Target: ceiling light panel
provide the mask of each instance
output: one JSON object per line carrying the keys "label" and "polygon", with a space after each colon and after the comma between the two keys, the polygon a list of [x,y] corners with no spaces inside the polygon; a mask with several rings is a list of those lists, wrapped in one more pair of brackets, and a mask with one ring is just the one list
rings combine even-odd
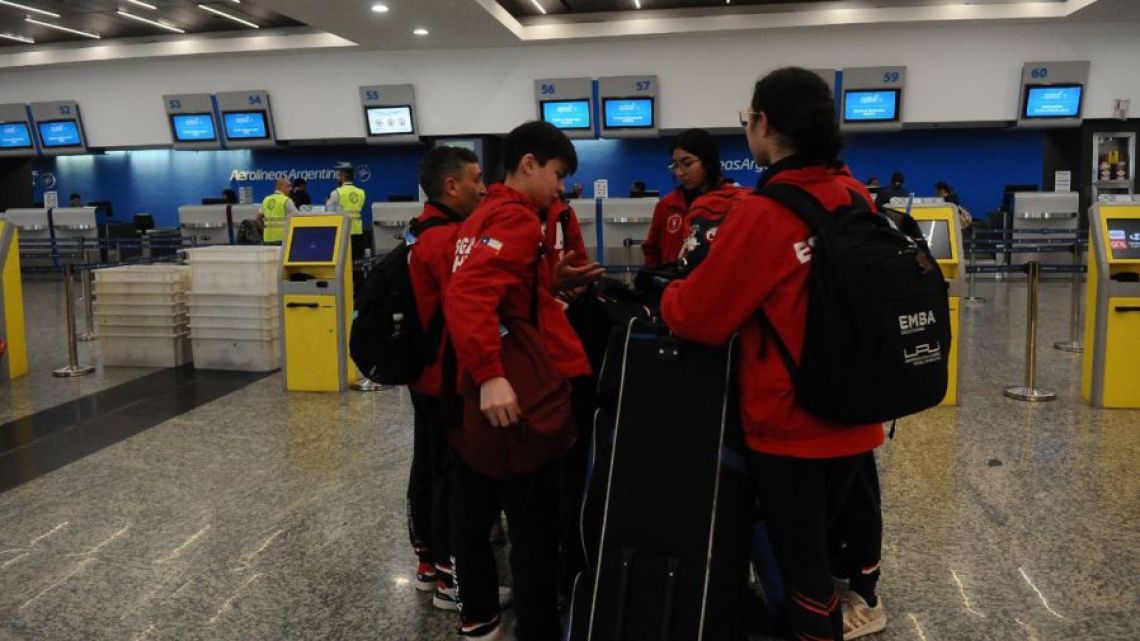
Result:
{"label": "ceiling light panel", "polygon": [[182,34],[186,33],[185,30],[178,27],[137,15],[128,12],[124,10],[120,10],[116,12],[119,16],[139,22],[145,23],[169,31]]}
{"label": "ceiling light panel", "polygon": [[257,24],[234,15],[207,5],[201,4],[197,4],[199,9],[254,29],[261,28]]}
{"label": "ceiling light panel", "polygon": [[100,35],[69,28],[61,25],[46,22],[26,16],[25,21],[29,23],[81,36],[94,39],[101,39]]}
{"label": "ceiling light panel", "polygon": [[36,14],[56,18],[61,18],[60,14],[19,3],[8,0],[0,0],[0,5],[26,11]]}

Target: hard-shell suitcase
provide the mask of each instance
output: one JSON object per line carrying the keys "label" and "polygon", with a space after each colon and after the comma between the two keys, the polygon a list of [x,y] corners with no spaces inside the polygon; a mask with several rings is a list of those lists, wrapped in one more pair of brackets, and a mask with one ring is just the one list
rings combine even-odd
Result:
{"label": "hard-shell suitcase", "polygon": [[752,513],[734,372],[735,338],[722,347],[710,347],[678,340],[661,325],[635,318],[613,342],[599,377],[602,406],[598,413],[590,490],[583,506],[583,537],[592,572],[583,573],[576,582],[568,638],[583,641],[737,641],[745,638]]}

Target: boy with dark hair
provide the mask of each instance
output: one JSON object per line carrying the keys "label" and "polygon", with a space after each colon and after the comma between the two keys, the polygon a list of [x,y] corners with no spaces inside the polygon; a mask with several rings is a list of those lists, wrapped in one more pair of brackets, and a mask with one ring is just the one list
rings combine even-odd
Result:
{"label": "boy with dark hair", "polygon": [[[567,379],[591,373],[586,354],[565,315],[564,306],[551,295],[555,287],[553,271],[543,254],[542,212],[558,200],[564,178],[577,169],[577,154],[570,140],[552,124],[528,121],[511,132],[504,142],[505,183],[491,187],[484,202],[462,226],[458,234],[453,272],[443,305],[461,379],[479,399],[479,408],[491,430],[527,430],[515,389],[530,382],[507,380],[502,357],[505,319],[523,319],[536,326],[540,344],[556,375]],[[494,478],[476,470],[488,464],[475,453],[458,450],[452,469],[452,542],[461,613],[460,638],[504,639],[497,599],[497,570],[487,534],[502,504],[509,524],[518,641],[547,641],[561,638],[557,601],[556,563],[558,542],[558,460],[547,460],[528,473],[513,472]],[[483,429],[468,415],[460,430]],[[484,451],[487,459],[505,454],[492,445]],[[572,442],[573,422],[566,422],[562,436]]]}
{"label": "boy with dark hair", "polygon": [[[448,525],[447,462],[449,454],[440,413],[440,397],[443,391],[441,359],[437,358],[409,388],[414,410],[414,435],[413,456],[407,492],[407,513],[410,539],[419,560],[416,588],[422,591],[434,591],[433,604],[442,609],[456,610]],[[419,182],[428,199],[423,212],[412,225],[411,233],[415,235],[408,264],[417,311],[424,330],[431,337],[433,327],[440,328],[443,292],[451,273],[455,235],[461,222],[475,210],[486,193],[478,157],[470,150],[444,146],[429,151],[420,162]]]}

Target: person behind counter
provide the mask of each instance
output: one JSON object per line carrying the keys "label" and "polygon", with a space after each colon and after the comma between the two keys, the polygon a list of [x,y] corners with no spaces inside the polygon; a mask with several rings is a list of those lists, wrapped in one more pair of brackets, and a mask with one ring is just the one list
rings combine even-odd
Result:
{"label": "person behind counter", "polygon": [[298,208],[312,204],[311,196],[307,190],[307,181],[303,178],[298,178],[293,181],[292,186],[291,197],[294,203]]}
{"label": "person behind counter", "polygon": [[83,207],[83,204],[81,195],[77,193],[71,193],[69,199],[69,207],[78,208]]}
{"label": "person behind counter", "polygon": [[352,167],[343,167],[338,170],[338,187],[332,191],[326,202],[326,210],[331,212],[340,211],[346,212],[352,220],[351,232],[352,256],[354,260],[363,257],[365,246],[361,213],[365,205],[366,195],[365,191],[352,183],[356,173]]}
{"label": "person behind counter", "polygon": [[905,175],[900,171],[895,171],[891,177],[890,183],[887,187],[879,189],[875,198],[876,207],[880,209],[889,204],[892,198],[900,197],[904,198],[908,197],[910,193],[905,186]]}

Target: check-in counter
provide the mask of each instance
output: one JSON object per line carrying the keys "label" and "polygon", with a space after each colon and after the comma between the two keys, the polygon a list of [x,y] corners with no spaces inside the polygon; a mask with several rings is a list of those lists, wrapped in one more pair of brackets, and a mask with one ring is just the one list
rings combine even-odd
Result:
{"label": "check-in counter", "polygon": [[[1018,192],[1013,195],[1012,214],[1013,229],[1021,232],[1013,239],[1022,244],[1058,238],[1056,234],[1034,234],[1029,232],[1041,230],[1077,232],[1079,227],[1079,194],[1075,192]],[[1037,261],[1043,264],[1056,264],[1071,265],[1073,260],[1072,255],[1065,253],[1018,253],[1011,258],[1013,264],[1018,264]],[[1057,274],[1057,278],[1069,278],[1064,274]]]}
{"label": "check-in counter", "polygon": [[7,220],[11,225],[19,230],[18,238],[19,250],[22,264],[30,266],[44,266],[52,263],[52,250],[51,246],[52,236],[51,211],[47,208],[12,208],[7,211]]}
{"label": "check-in counter", "polygon": [[60,257],[64,261],[95,262],[99,253],[99,242],[101,237],[96,207],[63,207],[52,209],[51,216]]}
{"label": "check-in counter", "polygon": [[641,246],[645,240],[652,222],[653,212],[658,200],[650,198],[613,198],[601,200],[600,204],[603,224],[603,236],[605,265],[610,266],[641,265],[644,261]]}
{"label": "check-in counter", "polygon": [[579,198],[570,200],[568,204],[574,211],[579,223],[585,244],[590,260],[596,260],[597,254],[596,210],[596,199]]}
{"label": "check-in counter", "polygon": [[379,255],[387,253],[399,245],[410,222],[422,213],[424,204],[419,202],[383,202],[372,204],[371,209],[372,216],[373,246],[373,255]]}
{"label": "check-in counter", "polygon": [[[236,209],[240,206],[222,205],[184,205],[179,207],[179,224],[185,246],[201,246],[225,244],[233,244],[235,232],[233,220],[237,219],[232,215],[231,208]],[[256,217],[256,210],[252,216]]]}

